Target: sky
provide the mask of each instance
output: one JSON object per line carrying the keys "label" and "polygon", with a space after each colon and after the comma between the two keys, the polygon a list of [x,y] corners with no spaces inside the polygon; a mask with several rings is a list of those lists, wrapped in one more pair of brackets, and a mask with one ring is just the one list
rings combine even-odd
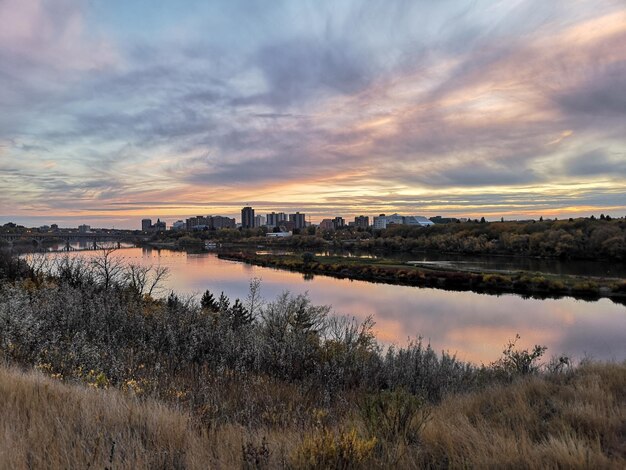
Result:
{"label": "sky", "polygon": [[240,219],[240,207],[250,204],[260,213],[304,211],[314,223],[326,217],[391,213],[515,219],[599,215],[626,216],[626,2],[622,0],[459,1],[445,0],[298,1],[0,0],[0,223],[77,225],[84,222],[96,227],[138,228],[143,216],[173,221],[194,215],[226,215]]}

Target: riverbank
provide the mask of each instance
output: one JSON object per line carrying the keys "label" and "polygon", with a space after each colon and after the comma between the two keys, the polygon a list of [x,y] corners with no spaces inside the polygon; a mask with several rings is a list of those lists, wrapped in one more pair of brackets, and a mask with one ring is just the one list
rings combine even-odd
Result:
{"label": "riverbank", "polygon": [[[260,298],[260,281],[251,281],[249,293],[242,301],[205,291],[201,298],[180,297],[173,292],[163,299],[151,296],[160,269],[139,270],[136,265],[115,264],[106,250],[92,264],[68,257],[45,272],[21,264],[0,271],[5,277],[0,283],[0,426],[13,431],[0,436],[0,461],[12,468],[64,468],[69,466],[123,468],[367,468],[512,467],[624,466],[623,424],[626,420],[626,364],[581,364],[562,356],[541,362],[547,348],[538,345],[524,350],[511,341],[496,361],[482,366],[461,360],[447,352],[438,353],[419,339],[402,346],[383,348],[375,336],[373,319],[331,316],[331,306],[314,305],[306,294],[281,293],[274,300]],[[16,259],[0,257],[0,267]]]}
{"label": "riverbank", "polygon": [[622,279],[545,274],[519,271],[507,273],[466,271],[434,265],[430,267],[399,262],[395,260],[356,258],[333,256],[316,257],[311,254],[300,254],[280,255],[247,251],[231,251],[217,255],[222,259],[242,262],[255,265],[300,272],[306,275],[321,275],[382,283],[494,294],[511,293],[539,298],[556,298],[568,296],[585,300],[592,300],[606,297],[618,303],[626,304],[626,281]]}

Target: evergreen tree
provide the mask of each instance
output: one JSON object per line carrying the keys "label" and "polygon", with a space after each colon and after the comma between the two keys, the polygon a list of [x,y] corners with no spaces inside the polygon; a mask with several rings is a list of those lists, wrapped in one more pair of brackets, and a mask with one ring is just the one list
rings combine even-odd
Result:
{"label": "evergreen tree", "polygon": [[168,297],[167,300],[167,305],[168,309],[172,310],[179,306],[181,304],[180,300],[177,295],[173,292],[171,292]]}
{"label": "evergreen tree", "polygon": [[230,300],[225,295],[222,291],[218,300],[218,310],[224,312],[228,310],[230,305]]}
{"label": "evergreen tree", "polygon": [[219,305],[212,293],[207,289],[204,293],[201,299],[201,304],[202,308],[215,312],[219,310]]}
{"label": "evergreen tree", "polygon": [[233,329],[238,329],[251,323],[252,323],[252,316],[248,310],[242,304],[238,298],[236,300],[232,307],[230,308],[229,313]]}

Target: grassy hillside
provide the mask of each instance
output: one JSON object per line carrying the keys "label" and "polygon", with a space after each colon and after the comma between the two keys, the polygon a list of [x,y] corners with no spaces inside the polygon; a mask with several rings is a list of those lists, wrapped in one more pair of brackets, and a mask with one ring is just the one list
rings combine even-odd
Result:
{"label": "grassy hillside", "polygon": [[143,403],[115,391],[104,391],[77,385],[68,385],[34,372],[26,373],[2,367],[0,371],[0,435],[0,466],[5,469],[48,468],[164,468],[179,467],[200,468],[212,456],[207,437],[191,429],[189,417],[150,400]]}
{"label": "grassy hillside", "polygon": [[[438,404],[405,416],[397,405],[406,406],[406,402],[389,400],[362,401],[363,397],[355,397],[355,405],[331,423],[322,410],[317,410],[317,421],[305,427],[285,424],[252,428],[229,424],[209,428],[200,425],[194,417],[152,400],[140,400],[131,394],[74,384],[66,384],[37,372],[24,372],[0,366],[0,465],[2,469],[55,468],[254,468],[309,467],[375,468],[395,465],[401,468],[514,468],[624,468],[626,461],[626,365],[584,365],[574,372],[556,377],[526,377],[512,384],[489,387],[482,391],[450,396]],[[368,426],[373,415],[380,420],[374,427]]]}

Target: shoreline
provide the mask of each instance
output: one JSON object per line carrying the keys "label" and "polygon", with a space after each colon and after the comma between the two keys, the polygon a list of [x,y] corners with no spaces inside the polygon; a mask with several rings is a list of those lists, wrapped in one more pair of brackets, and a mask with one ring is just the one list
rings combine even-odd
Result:
{"label": "shoreline", "polygon": [[570,297],[591,302],[605,297],[616,303],[626,305],[626,281],[616,278],[589,277],[568,275],[555,275],[524,271],[517,271],[508,273],[484,271],[478,272],[455,269],[447,269],[437,266],[430,268],[420,265],[393,262],[393,260],[371,260],[360,258],[330,257],[319,257],[306,261],[300,255],[272,255],[230,251],[216,255],[221,259],[301,273],[305,275],[323,275],[331,277],[397,285],[434,288],[456,291],[469,291],[490,295],[513,294],[540,299]]}

